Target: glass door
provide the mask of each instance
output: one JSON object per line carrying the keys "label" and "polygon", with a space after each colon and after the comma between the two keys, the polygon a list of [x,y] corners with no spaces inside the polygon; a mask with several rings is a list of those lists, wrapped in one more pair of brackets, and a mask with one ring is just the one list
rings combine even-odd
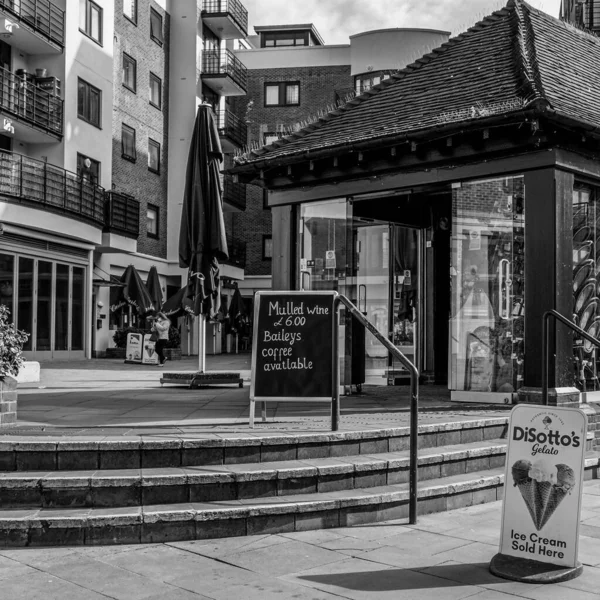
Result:
{"label": "glass door", "polygon": [[524,214],[525,205],[523,178],[519,176],[458,184],[453,186],[453,209],[451,251],[451,297],[449,386],[453,400],[465,401],[511,403],[515,392],[522,386],[524,354]]}

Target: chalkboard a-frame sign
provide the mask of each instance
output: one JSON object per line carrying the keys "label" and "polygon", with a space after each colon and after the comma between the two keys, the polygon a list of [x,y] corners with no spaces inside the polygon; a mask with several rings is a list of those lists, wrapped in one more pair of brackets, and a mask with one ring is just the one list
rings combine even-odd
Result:
{"label": "chalkboard a-frame sign", "polygon": [[333,401],[337,384],[334,374],[336,343],[337,329],[336,324],[337,292],[331,291],[314,292],[271,291],[255,293],[252,369],[250,393],[250,427],[254,421],[255,401]]}

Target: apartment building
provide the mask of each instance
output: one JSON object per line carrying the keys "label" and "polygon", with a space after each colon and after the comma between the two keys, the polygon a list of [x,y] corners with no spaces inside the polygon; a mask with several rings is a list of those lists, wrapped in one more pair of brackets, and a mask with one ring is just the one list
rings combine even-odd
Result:
{"label": "apartment building", "polygon": [[[231,127],[227,109],[229,97],[246,93],[246,69],[226,46],[229,41],[247,36],[247,11],[238,0],[54,0],[2,0],[0,10],[0,302],[8,305],[19,328],[31,333],[25,349],[28,357],[42,360],[103,356],[116,328],[136,322],[135,310],[115,308],[120,288],[113,283],[133,263],[144,280],[151,266],[156,265],[165,299],[184,284],[187,274],[178,265],[177,245],[186,163],[197,106],[205,98],[219,111],[221,140],[227,153],[242,144],[239,131]],[[223,276],[232,281],[244,278],[241,260],[221,266]],[[243,211],[244,198],[225,194],[225,211]],[[197,348],[197,340],[190,340],[190,348]],[[184,328],[184,348],[188,347]]]}
{"label": "apartment building", "polygon": [[600,33],[600,0],[565,0],[561,3],[560,18],[563,20],[596,33]]}
{"label": "apartment building", "polygon": [[[234,53],[248,68],[248,92],[246,96],[232,99],[232,105],[237,115],[248,122],[248,142],[250,146],[267,145],[315,119],[355,94],[360,94],[447,40],[448,32],[435,30],[399,28],[370,31],[351,36],[348,44],[327,45],[313,24],[255,26],[255,35],[247,38],[248,47]],[[229,235],[246,245],[246,264],[244,281],[239,283],[242,294],[249,300],[257,290],[271,289],[273,240],[271,212],[263,188],[248,184],[246,191],[246,210],[242,213],[231,214],[227,223]],[[237,183],[228,175],[233,184],[243,188],[243,184]]]}

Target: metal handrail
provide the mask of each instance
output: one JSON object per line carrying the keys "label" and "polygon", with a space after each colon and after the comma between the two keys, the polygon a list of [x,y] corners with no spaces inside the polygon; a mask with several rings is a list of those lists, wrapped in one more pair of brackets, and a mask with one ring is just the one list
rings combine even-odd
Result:
{"label": "metal handrail", "polygon": [[591,343],[600,348],[600,341],[589,334],[554,309],[544,312],[543,318],[542,341],[542,401],[544,405],[548,405],[548,382],[549,360],[549,350],[548,327],[550,316],[561,322],[572,330]]}
{"label": "metal handrail", "polygon": [[64,48],[64,36],[65,12],[56,5],[48,0],[20,0],[20,2],[14,2],[14,0],[0,0],[0,10],[4,11],[15,16],[34,30],[59,46]]}
{"label": "metal handrail", "polygon": [[417,521],[417,499],[418,437],[418,387],[419,373],[415,365],[389,340],[379,332],[376,328],[349,299],[340,294],[338,299],[362,325],[410,372],[411,384],[410,436],[409,497],[409,523],[414,525]]}

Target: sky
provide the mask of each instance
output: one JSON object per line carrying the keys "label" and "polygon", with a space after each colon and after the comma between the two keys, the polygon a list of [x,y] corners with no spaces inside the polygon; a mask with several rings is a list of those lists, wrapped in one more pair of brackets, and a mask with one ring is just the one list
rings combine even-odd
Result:
{"label": "sky", "polygon": [[[254,35],[254,25],[276,25],[300,23],[313,23],[326,44],[349,44],[349,35],[377,29],[413,27],[445,30],[456,36],[488,14],[507,4],[505,0],[323,0],[241,0],[248,11],[249,23],[248,35]],[[529,4],[544,11],[553,16],[558,16],[561,0],[528,0]]]}

